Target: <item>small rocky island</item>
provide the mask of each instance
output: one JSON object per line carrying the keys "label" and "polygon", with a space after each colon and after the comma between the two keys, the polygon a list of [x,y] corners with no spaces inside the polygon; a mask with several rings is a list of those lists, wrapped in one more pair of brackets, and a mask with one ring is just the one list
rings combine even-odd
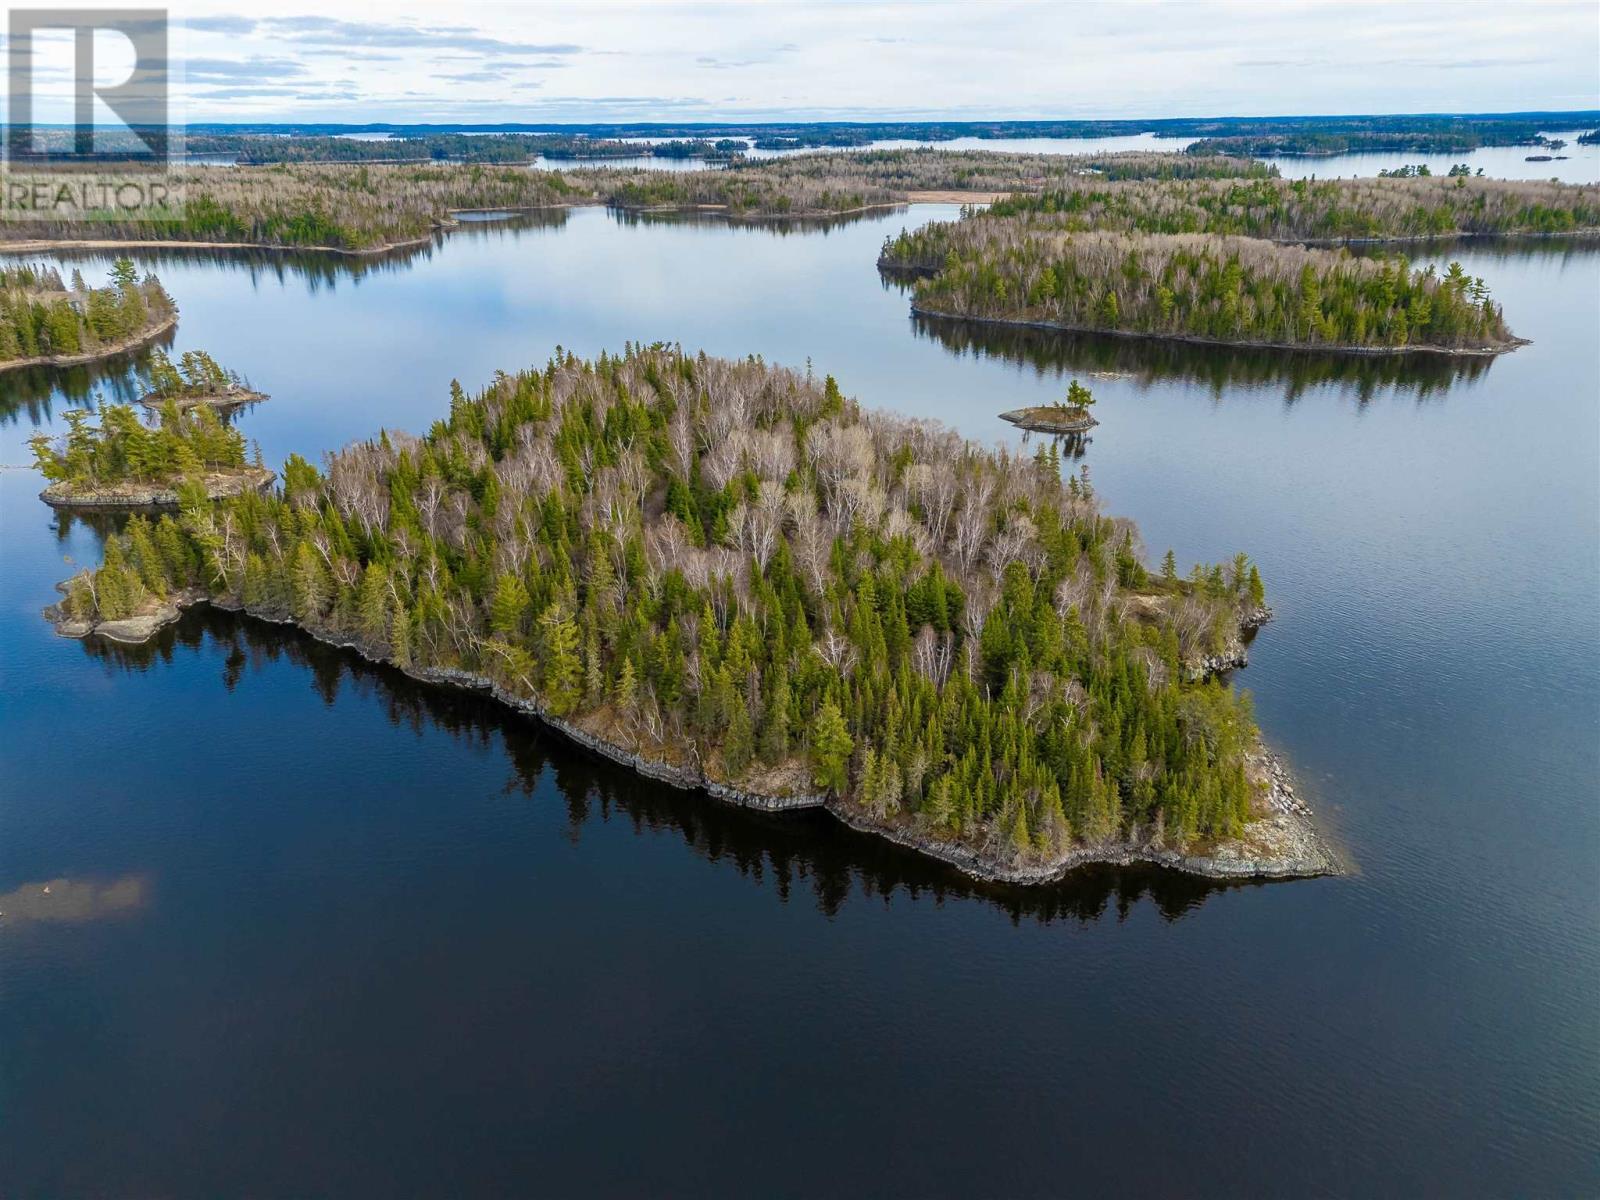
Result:
{"label": "small rocky island", "polygon": [[200,350],[185,351],[177,364],[173,364],[163,350],[153,352],[149,373],[152,390],[139,401],[147,410],[158,411],[171,401],[181,411],[199,407],[208,407],[223,413],[269,399],[267,395],[253,390],[236,372],[225,369],[209,354]]}
{"label": "small rocky island", "polygon": [[175,398],[166,399],[156,425],[143,423],[130,405],[104,405],[99,411],[99,426],[90,424],[95,414],[83,409],[67,411],[68,432],[56,440],[40,433],[30,440],[38,469],[50,482],[39,497],[52,507],[111,510],[177,507],[186,495],[211,500],[263,491],[277,477],[259,461],[247,462],[243,436],[205,405],[181,411]]}
{"label": "small rocky island", "polygon": [[1145,568],[1135,527],[1104,514],[1090,485],[1051,459],[987,451],[939,426],[858,407],[829,378],[655,346],[587,362],[561,354],[544,369],[500,376],[475,398],[456,391],[448,414],[421,440],[390,432],[331,456],[325,473],[292,456],[272,494],[187,504],[180,515],[134,516],[99,568],[71,579],[48,614],[62,634],[138,640],[197,600],[285,623],[431,683],[480,689],[642,775],[761,810],[814,808],[991,882],[1044,884],[1085,863],[1146,861],[1217,878],[1313,876],[1342,870],[1258,732],[1248,704],[1215,674],[1242,659],[1244,633],[1268,617],[1260,576],[1246,556],[1179,575],[1170,551],[1157,572]]}
{"label": "small rocky island", "polygon": [[1001,418],[1027,431],[1064,435],[1085,433],[1099,423],[1089,412],[1095,400],[1090,390],[1075,380],[1070,384],[1066,400],[1000,413]]}
{"label": "small rocky island", "polygon": [[135,349],[171,330],[177,321],[176,305],[153,274],[140,279],[132,261],[123,257],[113,264],[108,285],[90,288],[76,269],[67,283],[53,267],[22,265],[0,269],[0,372],[32,366],[67,366],[96,361]]}

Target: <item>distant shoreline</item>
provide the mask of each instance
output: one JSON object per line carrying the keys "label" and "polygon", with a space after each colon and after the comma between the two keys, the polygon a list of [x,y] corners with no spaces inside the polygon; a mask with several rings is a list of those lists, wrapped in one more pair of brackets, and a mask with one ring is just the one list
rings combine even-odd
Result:
{"label": "distant shoreline", "polygon": [[[96,238],[41,238],[18,241],[0,241],[0,256],[62,251],[130,250],[147,249],[250,250],[288,253],[301,252],[361,257],[377,256],[431,244],[437,236],[460,230],[462,222],[449,221],[418,237],[360,247],[182,239]],[[478,207],[451,209],[449,214],[490,212],[517,215],[577,208],[610,208],[629,213],[680,213],[711,212],[725,214],[731,222],[756,222],[776,220],[822,220],[925,203],[993,203],[1011,192],[924,191],[907,193],[906,199],[894,199],[845,209],[732,214],[725,204],[621,205],[601,199],[535,205]]]}

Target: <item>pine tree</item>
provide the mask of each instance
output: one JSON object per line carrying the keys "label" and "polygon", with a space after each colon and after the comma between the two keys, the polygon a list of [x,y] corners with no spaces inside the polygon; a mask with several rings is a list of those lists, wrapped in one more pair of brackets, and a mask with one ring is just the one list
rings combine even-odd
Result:
{"label": "pine tree", "polygon": [[748,708],[743,702],[734,703],[723,744],[723,763],[730,779],[735,780],[741,777],[752,761],[754,754],[754,732]]}
{"label": "pine tree", "polygon": [[550,605],[539,618],[543,645],[543,670],[542,689],[545,700],[552,712],[559,716],[569,715],[577,708],[582,696],[583,668],[578,654],[579,630],[558,601]]}
{"label": "pine tree", "polygon": [[768,763],[776,764],[788,758],[790,750],[790,691],[787,671],[780,663],[771,674],[767,702],[762,721],[761,736],[761,754]]}
{"label": "pine tree", "polygon": [[820,706],[814,721],[811,739],[811,751],[814,785],[836,794],[843,794],[849,783],[849,759],[854,747],[854,742],[840,710],[832,699],[826,699]]}
{"label": "pine tree", "polygon": [[612,702],[620,713],[630,717],[635,713],[637,701],[637,681],[632,659],[624,658],[612,691]]}
{"label": "pine tree", "polygon": [[388,618],[389,614],[388,579],[387,573],[381,563],[373,562],[368,564],[363,572],[358,592],[357,609],[359,626],[362,636],[370,643],[381,645],[389,640]]}
{"label": "pine tree", "polygon": [[309,542],[301,542],[295,553],[292,580],[293,611],[296,619],[304,624],[313,625],[319,623],[327,600],[327,591],[322,564],[316,552]]}
{"label": "pine tree", "polygon": [[395,665],[403,669],[409,669],[413,663],[410,615],[403,604],[396,603],[390,627],[389,648],[391,658]]}
{"label": "pine tree", "polygon": [[491,606],[490,627],[497,636],[506,639],[517,639],[524,631],[524,619],[531,605],[531,600],[525,584],[517,574],[506,572],[497,577]]}

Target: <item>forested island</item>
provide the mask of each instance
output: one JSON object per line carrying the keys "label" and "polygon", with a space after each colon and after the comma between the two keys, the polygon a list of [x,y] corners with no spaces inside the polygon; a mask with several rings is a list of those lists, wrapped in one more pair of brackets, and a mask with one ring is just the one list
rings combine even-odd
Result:
{"label": "forested island", "polygon": [[710,209],[733,219],[824,217],[901,204],[925,195],[975,197],[1064,186],[1078,177],[1132,180],[1270,178],[1273,170],[1260,164],[1227,158],[1197,159],[1175,154],[1112,154],[1097,156],[1047,156],[915,149],[866,152],[858,155],[808,154],[777,160],[739,161],[719,170],[679,173],[603,168],[565,173],[507,165],[316,163],[253,167],[188,167],[185,174],[186,206],[163,220],[15,223],[7,229],[13,249],[42,249],[65,242],[87,245],[156,244],[306,248],[367,255],[425,243],[455,224],[453,213],[472,211],[522,211],[579,205],[606,205],[625,210]]}
{"label": "forested island", "polygon": [[188,350],[175,365],[163,350],[157,349],[152,355],[148,373],[151,389],[140,401],[148,409],[160,411],[170,403],[180,411],[203,406],[225,412],[267,399],[265,394],[252,390],[237,372],[224,368],[208,353],[202,350]]}
{"label": "forested island", "polygon": [[914,306],[919,313],[1090,331],[1235,344],[1362,351],[1500,352],[1517,344],[1481,281],[1467,276],[1456,262],[1441,276],[1430,266],[1414,270],[1401,259],[1369,258],[1254,239],[1201,235],[1093,233],[1038,235],[1015,241],[1005,225],[986,223],[993,237],[949,258],[937,274],[916,284]]}
{"label": "forested island", "polygon": [[1492,126],[1418,128],[1386,130],[1355,129],[1333,132],[1321,130],[1229,135],[1197,139],[1185,151],[1193,155],[1219,154],[1248,157],[1325,157],[1350,153],[1463,153],[1487,146],[1553,146],[1553,140],[1540,133],[1537,125],[1521,122],[1507,122]]}
{"label": "forested island", "polygon": [[1316,243],[1375,242],[1481,234],[1558,234],[1600,228],[1600,187],[1405,174],[1373,180],[1182,180],[1115,182],[1079,179],[1062,188],[1004,198],[982,210],[966,209],[958,221],[935,222],[885,241],[879,268],[917,277],[914,306],[921,313],[1014,324],[1234,344],[1366,352],[1498,353],[1518,345],[1483,283],[1453,264],[1442,274],[1390,260],[1314,248]]}
{"label": "forested island", "polygon": [[277,477],[260,463],[259,452],[248,462],[243,436],[205,404],[182,409],[175,395],[164,399],[157,425],[145,425],[131,405],[102,405],[97,426],[90,423],[94,415],[83,408],[67,411],[68,431],[58,439],[39,433],[30,440],[38,470],[50,481],[40,498],[54,507],[117,509],[175,507],[185,498],[213,498],[260,491]]}
{"label": "forested island", "polygon": [[1066,477],[1047,448],[1030,458],[983,450],[937,424],[862,409],[828,379],[745,361],[717,360],[655,345],[586,363],[560,351],[544,369],[500,376],[477,397],[454,387],[449,415],[420,439],[389,432],[328,457],[322,470],[291,457],[279,491],[208,502],[191,493],[178,516],[133,520],[99,569],[70,580],[51,616],[70,635],[198,597],[298,627],[428,680],[488,688],[591,748],[656,778],[766,809],[816,806],[987,879],[1037,883],[1085,862],[1149,860],[1215,876],[1323,874],[1338,869],[1260,742],[1247,700],[1212,675],[1242,658],[1241,634],[1267,618],[1260,576],[1246,557],[1180,576],[1172,556],[1150,573],[1131,524],[1105,516],[1085,479]]}
{"label": "forested island", "polygon": [[76,270],[67,284],[55,268],[27,264],[0,268],[0,371],[36,365],[69,365],[93,361],[135,348],[170,330],[176,323],[176,305],[153,274],[140,279],[132,262],[124,257],[113,264],[108,285],[90,288]]}
{"label": "forested island", "polygon": [[1114,182],[1079,176],[1056,188],[1001,199],[974,219],[934,223],[894,240],[886,250],[885,261],[920,269],[937,269],[963,238],[988,238],[987,222],[1013,218],[1017,230],[1079,231],[1104,230],[1133,233],[1208,233],[1297,242],[1373,242],[1470,236],[1547,235],[1600,232],[1600,186],[1453,176],[1337,180],[1213,179]]}

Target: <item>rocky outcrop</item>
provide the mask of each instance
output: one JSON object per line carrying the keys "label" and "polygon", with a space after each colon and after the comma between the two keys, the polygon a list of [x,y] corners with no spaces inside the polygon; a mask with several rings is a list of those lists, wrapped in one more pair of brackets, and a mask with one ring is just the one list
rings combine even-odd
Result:
{"label": "rocky outcrop", "polygon": [[1240,618],[1239,633],[1217,650],[1184,663],[1185,678],[1191,682],[1197,682],[1208,677],[1248,666],[1247,640],[1262,626],[1272,619],[1274,612],[1265,604],[1244,613]]}
{"label": "rocky outcrop", "polygon": [[1047,406],[1037,406],[1000,413],[1000,418],[1028,431],[1055,434],[1085,433],[1097,425],[1098,421],[1082,409]]}
{"label": "rocky outcrop", "polygon": [[216,393],[163,397],[153,393],[141,397],[140,404],[152,411],[159,411],[171,400],[181,412],[196,408],[207,407],[222,412],[228,412],[238,408],[268,400],[270,396],[242,387],[230,387]]}
{"label": "rocky outcrop", "polygon": [[[150,482],[126,481],[102,485],[89,485],[59,480],[40,493],[40,499],[53,507],[76,509],[121,510],[176,508],[179,503],[178,489],[181,481]],[[221,499],[243,494],[249,491],[263,491],[275,481],[276,473],[263,467],[243,467],[231,469],[207,471],[199,480],[210,499]]]}
{"label": "rocky outcrop", "polygon": [[142,641],[179,614],[178,609],[204,599],[221,608],[275,623],[294,625],[327,644],[355,651],[370,660],[396,667],[415,680],[485,692],[503,704],[536,718],[585,749],[649,778],[681,789],[705,792],[719,801],[768,812],[821,808],[856,830],[878,836],[944,862],[983,882],[1033,886],[1056,881],[1085,865],[1149,863],[1215,879],[1287,879],[1344,873],[1343,863],[1318,835],[1309,810],[1297,797],[1282,762],[1262,744],[1248,757],[1249,769],[1261,788],[1260,812],[1239,838],[1202,848],[1168,848],[1157,831],[1130,839],[1074,846],[1060,855],[1020,857],[951,840],[908,819],[879,819],[845,798],[801,790],[769,792],[743,788],[709,776],[698,761],[676,762],[618,745],[475,672],[449,667],[401,667],[364,644],[299,625],[287,614],[187,592],[133,627],[127,622],[77,623],[62,620],[54,607],[44,610],[64,636],[82,637],[94,633],[125,641]]}
{"label": "rocky outcrop", "polygon": [[[89,619],[73,616],[60,604],[48,606],[43,614],[52,624],[57,635],[78,639],[95,635],[126,644],[139,644],[149,640],[160,629],[178,619],[183,609],[207,597],[200,589],[192,589],[163,598],[151,597],[139,611],[124,618],[112,619]],[[66,593],[69,583],[57,584],[57,590]]]}

